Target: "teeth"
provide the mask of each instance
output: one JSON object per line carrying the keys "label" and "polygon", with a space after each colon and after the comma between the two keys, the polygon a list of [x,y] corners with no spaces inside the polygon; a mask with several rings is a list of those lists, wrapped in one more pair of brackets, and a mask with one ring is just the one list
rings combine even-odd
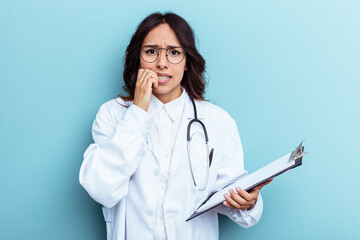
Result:
{"label": "teeth", "polygon": [[166,80],[170,78],[167,76],[159,76],[159,80]]}

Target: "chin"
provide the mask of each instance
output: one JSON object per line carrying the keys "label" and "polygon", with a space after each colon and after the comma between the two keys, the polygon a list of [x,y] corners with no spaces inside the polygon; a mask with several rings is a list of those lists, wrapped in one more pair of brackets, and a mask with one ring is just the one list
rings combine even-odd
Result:
{"label": "chin", "polygon": [[160,84],[162,85],[158,84],[160,85],[156,88],[153,88],[153,92],[157,93],[158,94],[165,94],[171,92],[175,90],[175,88],[166,84]]}
{"label": "chin", "polygon": [[165,94],[170,91],[169,90],[166,86],[160,86],[156,88],[153,88],[153,93],[161,94]]}
{"label": "chin", "polygon": [[[168,86],[164,85],[160,85],[156,88],[153,88],[153,94],[158,95],[166,96],[167,95],[171,96],[175,94],[176,96],[177,88],[179,87]],[[180,91],[181,93],[181,90]]]}

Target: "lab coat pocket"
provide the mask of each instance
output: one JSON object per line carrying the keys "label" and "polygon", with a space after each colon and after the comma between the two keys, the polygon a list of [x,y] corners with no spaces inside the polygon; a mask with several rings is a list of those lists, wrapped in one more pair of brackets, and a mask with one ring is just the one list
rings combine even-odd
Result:
{"label": "lab coat pocket", "polygon": [[107,236],[107,240],[112,240],[113,228],[112,224],[113,224],[113,215],[110,208],[102,207],[102,209],[104,217],[106,224]]}

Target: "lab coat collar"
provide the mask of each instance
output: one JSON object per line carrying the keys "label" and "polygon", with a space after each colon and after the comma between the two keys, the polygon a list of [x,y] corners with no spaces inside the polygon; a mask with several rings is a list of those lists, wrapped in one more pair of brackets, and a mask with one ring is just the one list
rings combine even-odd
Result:
{"label": "lab coat collar", "polygon": [[182,111],[184,107],[185,101],[185,96],[186,92],[183,88],[182,94],[176,99],[168,103],[164,104],[165,109],[169,115],[172,121],[175,122],[178,117],[182,114]]}
{"label": "lab coat collar", "polygon": [[172,101],[168,103],[164,104],[154,95],[152,93],[149,107],[148,112],[154,116],[154,117],[158,115],[162,109],[163,107],[173,122],[175,122],[182,113],[182,111],[184,108],[185,101],[186,97],[186,91],[182,88],[182,93],[179,97]]}
{"label": "lab coat collar", "polygon": [[[184,114],[185,118],[189,119],[193,119],[194,117],[194,110],[190,97],[184,88],[182,88],[182,94],[176,99],[168,103],[164,104],[155,96],[152,94],[149,107],[148,112],[154,116],[154,117],[158,115],[163,107],[165,107],[165,109],[169,115],[172,121],[176,121],[177,118],[181,116],[182,110],[183,108],[184,110]],[[201,106],[203,102],[195,100],[196,107],[197,111],[197,115],[199,119],[203,119],[204,117],[204,112]]]}

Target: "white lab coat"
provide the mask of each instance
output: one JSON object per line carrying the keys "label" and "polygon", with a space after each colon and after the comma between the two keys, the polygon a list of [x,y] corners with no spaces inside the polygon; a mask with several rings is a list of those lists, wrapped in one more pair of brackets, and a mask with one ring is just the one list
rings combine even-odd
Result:
{"label": "white lab coat", "polygon": [[[161,176],[158,160],[159,154],[157,142],[152,142],[152,129],[155,123],[154,117],[149,113],[144,111],[130,102],[125,102],[118,98],[102,105],[93,124],[93,138],[95,143],[90,145],[85,153],[79,176],[80,183],[94,200],[103,205],[103,212],[106,223],[108,240],[139,239],[155,239],[154,233],[157,198],[157,192]],[[190,97],[186,94],[183,114],[173,151],[164,201],[164,220],[168,239],[199,239],[212,240],[218,239],[218,223],[217,212],[225,214],[235,222],[244,227],[248,227],[257,223],[261,216],[263,204],[261,195],[252,211],[233,210],[224,206],[220,206],[189,221],[185,221],[208,195],[219,189],[235,177],[245,173],[243,159],[243,151],[235,121],[222,109],[206,101],[196,101],[198,118],[204,123],[208,132],[210,148],[214,148],[213,161],[211,165],[208,185],[206,189],[202,191],[195,190],[188,163],[186,132],[189,121],[195,117]],[[196,123],[192,128],[192,132],[198,131],[202,134],[202,129]],[[128,108],[123,107],[119,103],[131,106]]]}

